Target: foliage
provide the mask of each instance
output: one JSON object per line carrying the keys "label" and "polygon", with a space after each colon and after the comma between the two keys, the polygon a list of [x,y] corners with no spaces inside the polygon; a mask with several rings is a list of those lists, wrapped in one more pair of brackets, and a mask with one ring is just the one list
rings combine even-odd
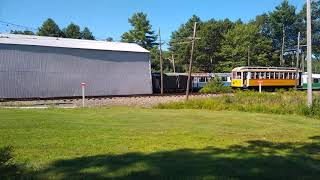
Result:
{"label": "foliage", "polygon": [[95,40],[95,38],[92,33],[89,29],[88,27],[85,27],[81,33],[81,39],[91,40]]}
{"label": "foliage", "polygon": [[296,43],[297,36],[298,32],[298,24],[296,24],[297,20],[296,7],[292,5],[289,4],[288,0],[284,0],[280,5],[276,7],[274,11],[269,14],[270,22],[272,29],[272,36],[274,44],[275,49],[281,49],[283,30],[284,30],[286,35],[285,38],[285,47],[291,47],[295,45]]}
{"label": "foliage", "polygon": [[106,40],[108,42],[113,42],[114,41],[112,37],[107,37]]}
{"label": "foliage", "polygon": [[190,52],[191,46],[190,37],[192,36],[192,32],[194,24],[196,21],[198,23],[198,27],[196,28],[200,29],[200,25],[201,21],[199,17],[194,15],[186,22],[187,23],[181,25],[177,31],[173,32],[171,37],[170,44],[170,51],[175,54],[175,56],[177,60],[176,62],[177,72],[187,72],[189,60],[190,60]]}
{"label": "foliage", "polygon": [[11,146],[6,146],[1,148],[0,149],[0,168],[2,168],[6,166],[11,166],[13,158],[12,151],[13,153],[13,147]]}
{"label": "foliage", "polygon": [[78,39],[82,38],[81,37],[80,27],[77,25],[73,23],[70,23],[67,27],[63,29],[63,34],[65,38]]}
{"label": "foliage", "polygon": [[14,148],[11,146],[5,146],[0,148],[0,179],[7,179],[13,177],[14,177],[18,178],[20,174],[21,176],[22,170],[23,169],[19,169],[15,162],[14,158],[13,153]]}
{"label": "foliage", "polygon": [[205,99],[196,99],[185,102],[181,102],[165,104],[159,105],[158,108],[167,109],[165,108],[174,109],[198,109],[221,110],[237,111],[254,112],[263,113],[286,114],[294,114],[313,117],[316,118],[320,118],[320,110],[319,96],[315,96],[315,101],[314,106],[310,108],[306,106],[306,92],[299,92],[293,91],[287,92],[281,91],[278,93],[264,93],[250,92],[238,92],[233,95],[220,96],[215,98]]}
{"label": "foliage", "polygon": [[[250,66],[280,66],[280,56],[282,44],[283,30],[285,31],[285,50],[290,49],[295,49],[297,42],[297,38],[298,32],[301,32],[301,43],[306,45],[306,33],[305,6],[301,11],[297,11],[296,7],[290,4],[288,0],[283,0],[281,4],[276,7],[273,11],[256,16],[254,20],[244,23],[240,20],[232,22],[228,19],[217,21],[213,19],[206,21],[202,21],[198,16],[194,15],[185,23],[180,26],[179,29],[173,32],[171,37],[169,50],[171,54],[176,54],[177,68],[178,72],[186,72],[188,63],[190,58],[190,52],[191,46],[189,42],[192,35],[193,23],[198,21],[197,35],[198,39],[196,41],[194,69],[195,72],[230,72],[234,67],[247,65],[248,53],[250,56]],[[320,54],[320,2],[312,2],[313,36],[314,42],[313,51],[314,57],[319,60]],[[294,51],[284,53],[285,66],[295,66],[295,61],[291,61],[296,56]],[[305,49],[301,52],[305,54]]]}
{"label": "foliage", "polygon": [[37,33],[40,36],[59,37],[63,36],[62,35],[62,32],[59,27],[55,22],[53,19],[49,18],[45,21],[44,21],[42,25],[39,29]]}
{"label": "foliage", "polygon": [[269,66],[273,64],[269,60],[271,59],[272,41],[261,34],[258,26],[253,23],[247,24],[239,24],[241,23],[235,25],[233,29],[229,30],[224,36],[221,47],[221,57],[225,60],[219,64],[222,71],[226,72],[230,72],[235,67],[244,66],[248,66],[248,51],[250,58],[250,64],[257,66]]}
{"label": "foliage", "polygon": [[23,175],[23,179],[182,179],[319,179],[320,121],[294,115],[277,115],[237,112],[216,112],[204,110],[173,110],[130,108],[111,108],[75,109],[48,109],[42,110],[0,109],[0,147],[11,143],[15,148],[15,162],[22,163],[26,161],[36,178],[29,178]]}
{"label": "foliage", "polygon": [[228,93],[232,92],[232,88],[229,86],[225,86],[223,82],[220,78],[214,78],[210,80],[205,87],[203,87],[200,91],[200,93]]}
{"label": "foliage", "polygon": [[132,28],[129,32],[125,32],[121,37],[123,42],[136,43],[149,50],[154,46],[157,37],[156,37],[155,33],[152,29],[152,27],[148,19],[147,20],[147,15],[141,12],[137,12],[127,21],[131,24]]}
{"label": "foliage", "polygon": [[26,30],[24,31],[14,30],[9,33],[13,34],[17,34],[30,35],[34,35],[36,34],[32,31]]}
{"label": "foliage", "polygon": [[[158,46],[154,46],[150,51],[150,55],[152,72],[160,72],[160,61],[159,52],[159,48]],[[172,57],[171,56],[168,51],[164,51],[162,52],[163,66],[163,70],[165,73],[169,72],[173,72],[173,67],[172,62],[168,59]]]}
{"label": "foliage", "polygon": [[[312,13],[312,17],[311,15],[312,21],[312,32],[313,46],[312,48],[313,54],[319,62],[320,56],[320,14],[320,2],[318,1],[312,1],[311,3]],[[298,15],[299,17],[299,21],[301,25],[302,32],[305,32],[306,26],[306,3],[303,8]],[[303,43],[306,44],[306,37],[305,39],[306,34],[304,33],[302,33],[303,39]]]}

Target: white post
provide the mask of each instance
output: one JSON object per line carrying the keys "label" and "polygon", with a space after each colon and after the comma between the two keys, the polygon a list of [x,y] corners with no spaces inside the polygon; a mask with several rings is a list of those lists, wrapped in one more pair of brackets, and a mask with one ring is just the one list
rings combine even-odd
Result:
{"label": "white post", "polygon": [[263,83],[259,82],[259,93],[262,93],[262,84]]}
{"label": "white post", "polygon": [[312,70],[312,45],[311,22],[311,0],[307,0],[307,63],[308,81],[308,86],[307,90],[308,98],[307,103],[309,107],[312,106]]}
{"label": "white post", "polygon": [[81,83],[82,93],[82,106],[84,109],[85,105],[85,89],[86,83]]}

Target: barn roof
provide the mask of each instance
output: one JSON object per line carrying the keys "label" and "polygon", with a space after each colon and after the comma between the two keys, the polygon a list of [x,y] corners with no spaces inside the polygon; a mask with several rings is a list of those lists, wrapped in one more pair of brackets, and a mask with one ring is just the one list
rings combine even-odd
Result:
{"label": "barn roof", "polygon": [[113,42],[100,41],[92,40],[70,39],[66,38],[48,37],[42,36],[27,35],[5,34],[1,34],[0,32],[0,44],[4,44],[25,45],[39,46],[52,47],[66,48],[85,49],[99,50],[114,51],[137,52],[149,52],[149,51],[138,45],[133,43]]}

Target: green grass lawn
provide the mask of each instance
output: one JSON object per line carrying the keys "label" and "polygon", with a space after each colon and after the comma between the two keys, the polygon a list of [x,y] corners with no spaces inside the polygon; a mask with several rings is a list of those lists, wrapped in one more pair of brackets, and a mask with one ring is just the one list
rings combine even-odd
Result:
{"label": "green grass lawn", "polygon": [[124,108],[102,108],[100,109],[78,109],[16,110],[0,109],[0,146],[11,145],[15,148],[14,154],[16,162],[25,168],[24,176],[36,176],[41,178],[54,177],[59,179],[80,178],[86,178],[153,179],[157,178],[168,179],[202,178],[243,179],[320,179],[320,120],[310,119],[302,116],[284,115],[277,115],[237,112],[218,112],[202,110],[179,110]]}

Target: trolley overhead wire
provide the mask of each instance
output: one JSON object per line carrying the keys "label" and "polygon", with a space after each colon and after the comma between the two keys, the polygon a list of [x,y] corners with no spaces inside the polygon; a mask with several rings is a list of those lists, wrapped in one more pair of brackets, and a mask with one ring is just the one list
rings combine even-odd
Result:
{"label": "trolley overhead wire", "polygon": [[13,26],[21,29],[30,30],[39,30],[37,28],[31,27],[26,26],[10,22],[6,21],[0,20],[0,23],[8,27],[9,26]]}

